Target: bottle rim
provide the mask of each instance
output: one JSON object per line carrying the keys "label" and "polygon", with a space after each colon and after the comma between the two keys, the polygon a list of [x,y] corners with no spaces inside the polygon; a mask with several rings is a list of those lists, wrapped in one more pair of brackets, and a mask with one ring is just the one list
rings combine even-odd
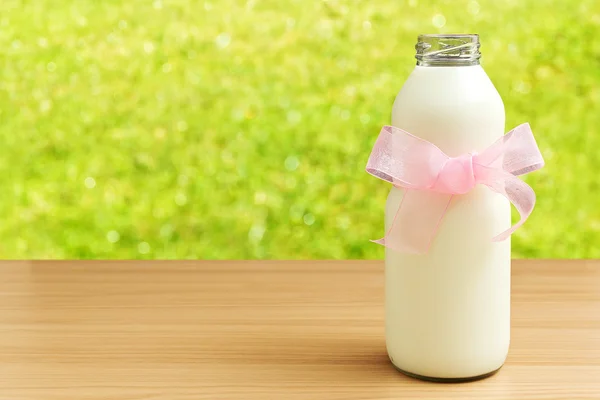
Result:
{"label": "bottle rim", "polygon": [[417,65],[424,66],[453,66],[478,65],[481,54],[479,50],[480,45],[478,34],[464,34],[420,34],[415,47],[416,53]]}

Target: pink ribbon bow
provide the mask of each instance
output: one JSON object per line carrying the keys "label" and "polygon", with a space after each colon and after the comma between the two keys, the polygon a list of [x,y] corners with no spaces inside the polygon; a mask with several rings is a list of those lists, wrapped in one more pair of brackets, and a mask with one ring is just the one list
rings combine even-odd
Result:
{"label": "pink ribbon bow", "polygon": [[[391,227],[384,238],[374,241],[387,247],[401,252],[422,253],[427,252],[452,199],[456,195],[468,193],[478,184],[484,185],[507,198],[520,213],[520,221],[510,228],[494,237],[492,241],[503,241],[524,223],[533,210],[535,203],[535,194],[532,188],[517,177],[542,168],[544,161],[536,143],[529,125],[525,123],[510,131],[481,153],[470,153],[455,157],[449,157],[433,144],[398,128],[390,126],[383,127],[376,141],[366,167],[366,171],[374,176],[406,190]],[[396,221],[402,221],[406,228],[402,229]]]}

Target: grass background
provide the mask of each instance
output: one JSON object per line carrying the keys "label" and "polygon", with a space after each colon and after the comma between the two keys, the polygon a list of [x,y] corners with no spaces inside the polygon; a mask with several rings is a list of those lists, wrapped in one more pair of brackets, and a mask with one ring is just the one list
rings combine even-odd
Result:
{"label": "grass background", "polygon": [[473,32],[481,34],[483,65],[505,101],[508,128],[530,121],[548,166],[526,178],[539,195],[537,207],[527,224],[512,237],[515,257],[600,257],[600,216],[598,192],[600,153],[600,2],[593,0],[569,1],[508,0],[449,1],[267,0],[231,1],[1,0],[0,5],[0,141],[3,147],[0,159],[0,258],[382,258],[384,249],[367,241],[382,234],[383,205],[390,186],[365,174],[365,163],[380,126],[389,122],[392,101],[414,65],[414,45],[418,33]]}

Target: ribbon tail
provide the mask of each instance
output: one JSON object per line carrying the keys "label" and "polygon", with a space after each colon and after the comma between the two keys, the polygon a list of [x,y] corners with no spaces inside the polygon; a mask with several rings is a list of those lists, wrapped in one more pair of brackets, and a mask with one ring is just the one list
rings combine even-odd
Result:
{"label": "ribbon tail", "polygon": [[502,180],[495,180],[494,182],[484,183],[492,190],[504,196],[513,204],[520,214],[520,220],[514,225],[507,230],[495,236],[492,240],[496,242],[505,240],[517,229],[525,222],[532,212],[535,205],[536,198],[535,193],[532,188],[523,181],[511,174],[506,174]]}
{"label": "ribbon tail", "polygon": [[407,189],[405,193],[384,238],[373,241],[397,252],[422,254],[427,253],[438,231],[443,218],[454,195],[425,191]]}

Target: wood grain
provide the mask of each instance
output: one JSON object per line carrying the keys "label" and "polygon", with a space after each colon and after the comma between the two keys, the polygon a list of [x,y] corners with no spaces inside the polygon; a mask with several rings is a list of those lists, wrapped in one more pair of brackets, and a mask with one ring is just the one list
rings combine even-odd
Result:
{"label": "wood grain", "polygon": [[383,322],[383,266],[381,262],[288,262],[0,262],[0,400],[59,400],[326,399],[354,400],[365,399],[600,399],[600,261],[514,261],[513,267],[512,343],[508,362],[498,374],[484,381],[451,385],[420,382],[406,377],[394,370],[386,357]]}

